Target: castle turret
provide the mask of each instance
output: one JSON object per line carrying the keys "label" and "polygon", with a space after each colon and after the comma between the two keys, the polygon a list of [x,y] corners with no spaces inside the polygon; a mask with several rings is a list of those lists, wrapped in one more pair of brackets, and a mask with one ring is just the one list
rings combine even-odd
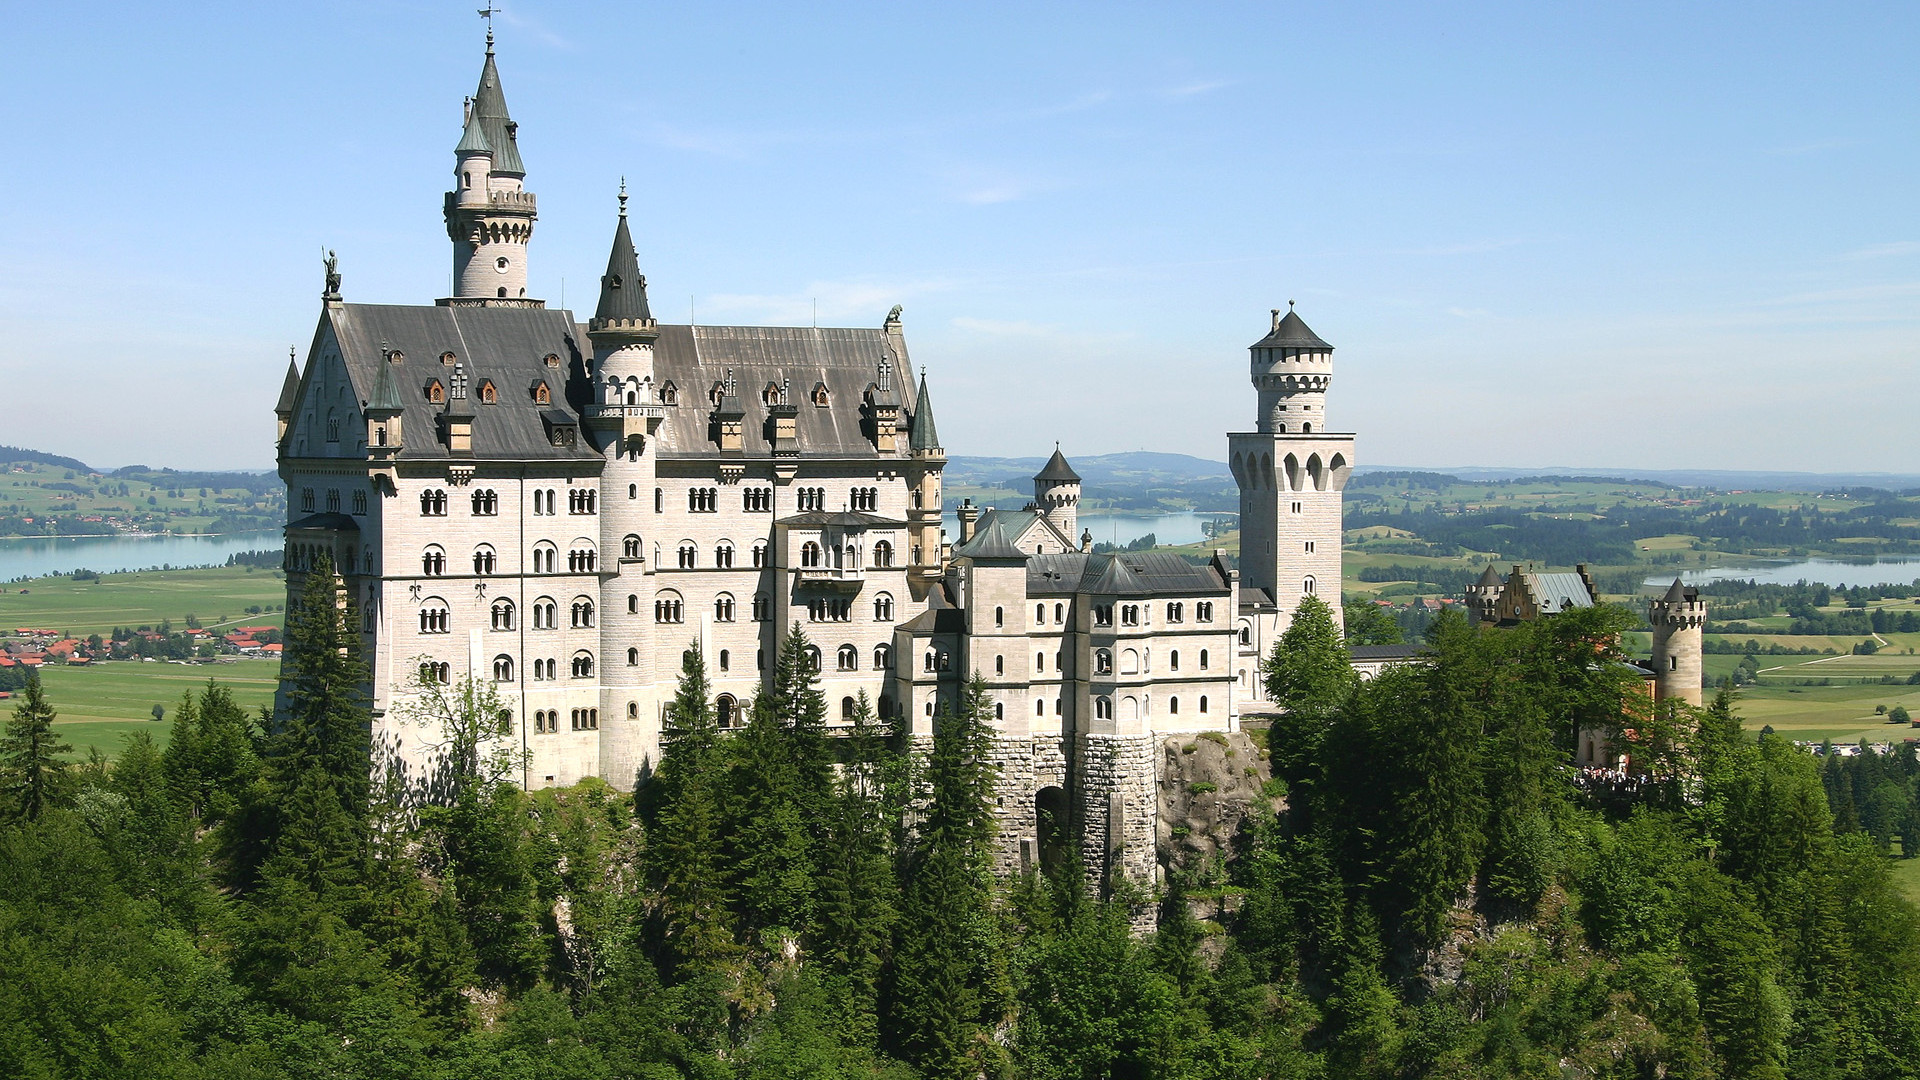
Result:
{"label": "castle turret", "polygon": [[284,440],[294,412],[298,404],[300,381],[300,374],[297,363],[290,348],[289,365],[280,396],[276,404],[277,428],[276,443]]}
{"label": "castle turret", "polygon": [[908,484],[911,494],[911,505],[908,515],[912,568],[924,580],[938,576],[943,569],[941,477],[946,459],[936,429],[927,378],[923,368],[910,422]]}
{"label": "castle turret", "polygon": [[1282,628],[1305,596],[1321,595],[1340,619],[1342,491],[1353,466],[1354,435],[1325,431],[1325,397],[1331,379],[1333,347],[1313,333],[1290,306],[1284,317],[1275,308],[1269,334],[1251,346],[1251,380],[1259,394],[1255,432],[1229,434],[1230,467],[1241,491],[1241,605],[1243,614],[1278,613]]}
{"label": "castle turret", "polygon": [[467,107],[462,137],[456,147],[455,188],[444,196],[444,217],[454,248],[454,295],[441,303],[492,306],[544,306],[544,302],[528,298],[527,250],[537,213],[534,195],[524,190],[525,169],[517,147],[517,126],[508,113],[494,57],[492,34],[489,30],[485,60],[478,89]]}
{"label": "castle turret", "polygon": [[1654,688],[1656,700],[1677,699],[1696,706],[1702,703],[1703,633],[1706,616],[1706,605],[1697,588],[1688,587],[1677,577],[1664,595],[1649,602],[1648,618],[1652,629],[1652,663],[1655,669]]}
{"label": "castle turret", "polygon": [[1036,507],[1057,527],[1061,535],[1071,540],[1075,537],[1077,529],[1077,510],[1081,495],[1082,478],[1073,470],[1056,443],[1056,450],[1041,471],[1033,477]]}
{"label": "castle turret", "polygon": [[1465,598],[1469,621],[1474,624],[1498,622],[1497,609],[1499,598],[1505,584],[1490,562],[1475,583],[1467,588]]}

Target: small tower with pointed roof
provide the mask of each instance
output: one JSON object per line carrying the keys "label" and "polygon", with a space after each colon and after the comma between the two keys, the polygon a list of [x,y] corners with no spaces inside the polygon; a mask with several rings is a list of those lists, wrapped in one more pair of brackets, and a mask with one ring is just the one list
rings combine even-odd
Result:
{"label": "small tower with pointed roof", "polygon": [[300,373],[293,349],[289,349],[289,366],[283,382],[283,387],[275,408],[278,428],[276,442],[283,442],[298,402],[300,382]]}
{"label": "small tower with pointed roof", "polygon": [[914,572],[926,582],[936,578],[944,568],[941,479],[946,458],[936,428],[927,377],[923,367],[911,417],[907,476],[911,502],[908,514],[911,562]]}
{"label": "small tower with pointed roof", "polygon": [[453,294],[441,304],[542,307],[545,302],[529,298],[527,252],[537,213],[534,195],[524,189],[525,169],[517,145],[517,126],[508,113],[494,55],[492,30],[488,31],[485,61],[477,91],[467,104],[462,136],[456,147],[455,186],[444,198],[444,218],[454,249]]}
{"label": "small tower with pointed roof", "polygon": [[1241,614],[1251,620],[1276,615],[1275,632],[1282,631],[1305,596],[1317,595],[1331,606],[1337,623],[1341,617],[1342,492],[1354,464],[1354,435],[1326,431],[1325,401],[1332,374],[1332,346],[1315,334],[1291,307],[1284,313],[1274,308],[1269,333],[1250,347],[1250,375],[1258,394],[1255,431],[1229,434],[1229,465],[1241,492]]}
{"label": "small tower with pointed roof", "polygon": [[1703,632],[1706,619],[1706,605],[1697,588],[1687,586],[1677,577],[1663,595],[1650,601],[1648,617],[1652,630],[1651,662],[1654,668],[1654,695],[1656,700],[1677,699],[1698,707],[1702,702]]}
{"label": "small tower with pointed roof", "polygon": [[1077,532],[1077,508],[1081,497],[1082,479],[1072,468],[1057,444],[1051,457],[1039,473],[1033,477],[1036,508],[1057,528],[1062,536],[1073,539]]}
{"label": "small tower with pointed roof", "polygon": [[1497,624],[1499,620],[1497,613],[1499,599],[1504,587],[1504,581],[1490,562],[1475,583],[1467,588],[1465,598],[1470,622],[1474,624]]}

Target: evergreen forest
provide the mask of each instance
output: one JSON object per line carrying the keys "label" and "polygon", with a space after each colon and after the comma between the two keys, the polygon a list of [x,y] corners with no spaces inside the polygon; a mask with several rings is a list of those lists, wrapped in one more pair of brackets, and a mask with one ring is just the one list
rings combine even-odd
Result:
{"label": "evergreen forest", "polygon": [[[927,743],[912,745],[862,708],[850,735],[831,734],[801,633],[793,633],[742,728],[718,729],[702,656],[688,648],[663,753],[631,795],[594,781],[530,792],[518,788],[490,689],[456,680],[422,713],[444,737],[442,770],[420,789],[373,770],[355,612],[317,572],[290,614],[280,713],[250,716],[216,683],[178,703],[165,749],[137,735],[115,760],[64,764],[51,700],[32,682],[0,739],[0,1075],[11,1077],[466,1078],[1234,1078],[1571,1077],[1888,1078],[1920,1075],[1920,917],[1890,881],[1888,850],[1917,843],[1915,806],[1912,753],[1834,767],[1774,736],[1743,734],[1730,696],[1704,709],[1650,705],[1613,645],[1632,617],[1607,606],[1489,633],[1442,614],[1426,631],[1427,660],[1357,682],[1330,611],[1310,598],[1265,666],[1268,689],[1286,711],[1266,735],[1273,775],[1224,866],[1173,866],[1151,890],[1068,855],[1024,877],[997,878],[990,704],[976,677]],[[1577,730],[1608,729],[1641,767],[1627,780],[1570,766]]]}

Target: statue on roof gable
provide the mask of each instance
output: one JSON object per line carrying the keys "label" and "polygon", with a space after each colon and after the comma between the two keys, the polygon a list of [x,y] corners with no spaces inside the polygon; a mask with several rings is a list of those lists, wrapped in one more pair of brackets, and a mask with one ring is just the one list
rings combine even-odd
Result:
{"label": "statue on roof gable", "polygon": [[341,276],[338,270],[338,261],[337,256],[333,250],[328,250],[323,259],[325,274],[325,286],[322,299],[335,300],[340,299]]}

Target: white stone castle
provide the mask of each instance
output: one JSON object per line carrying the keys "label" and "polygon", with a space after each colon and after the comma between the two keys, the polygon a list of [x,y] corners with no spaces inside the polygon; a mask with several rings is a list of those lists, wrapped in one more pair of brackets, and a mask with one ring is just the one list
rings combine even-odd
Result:
{"label": "white stone castle", "polygon": [[737,725],[794,625],[805,631],[835,722],[850,719],[859,693],[916,736],[925,736],[977,671],[991,692],[1002,771],[1004,861],[1033,860],[1077,839],[1089,863],[1153,875],[1156,743],[1170,734],[1235,730],[1242,715],[1262,711],[1259,663],[1303,596],[1323,592],[1339,611],[1342,490],[1353,465],[1353,436],[1325,430],[1332,349],[1289,309],[1250,350],[1259,407],[1254,431],[1228,435],[1230,467],[1241,489],[1242,550],[1238,567],[1222,553],[1199,565],[1165,552],[1096,554],[1076,523],[1082,481],[1058,451],[1035,478],[1034,501],[1019,510],[960,506],[955,543],[943,531],[942,448],[924,372],[916,384],[897,306],[878,329],[667,325],[651,314],[623,194],[596,309],[585,323],[528,295],[528,255],[537,215],[489,39],[480,85],[468,109],[443,214],[453,246],[455,295],[428,305],[346,304],[330,259],[322,313],[304,366],[291,365],[279,404],[279,472],[287,484],[289,596],[325,551],[362,616],[377,740],[405,763],[426,767],[440,738],[403,720],[418,672],[446,682],[489,680],[512,711],[512,739],[528,788],[599,776],[625,789],[657,762],[664,714],[691,643],[705,656],[723,726]]}

